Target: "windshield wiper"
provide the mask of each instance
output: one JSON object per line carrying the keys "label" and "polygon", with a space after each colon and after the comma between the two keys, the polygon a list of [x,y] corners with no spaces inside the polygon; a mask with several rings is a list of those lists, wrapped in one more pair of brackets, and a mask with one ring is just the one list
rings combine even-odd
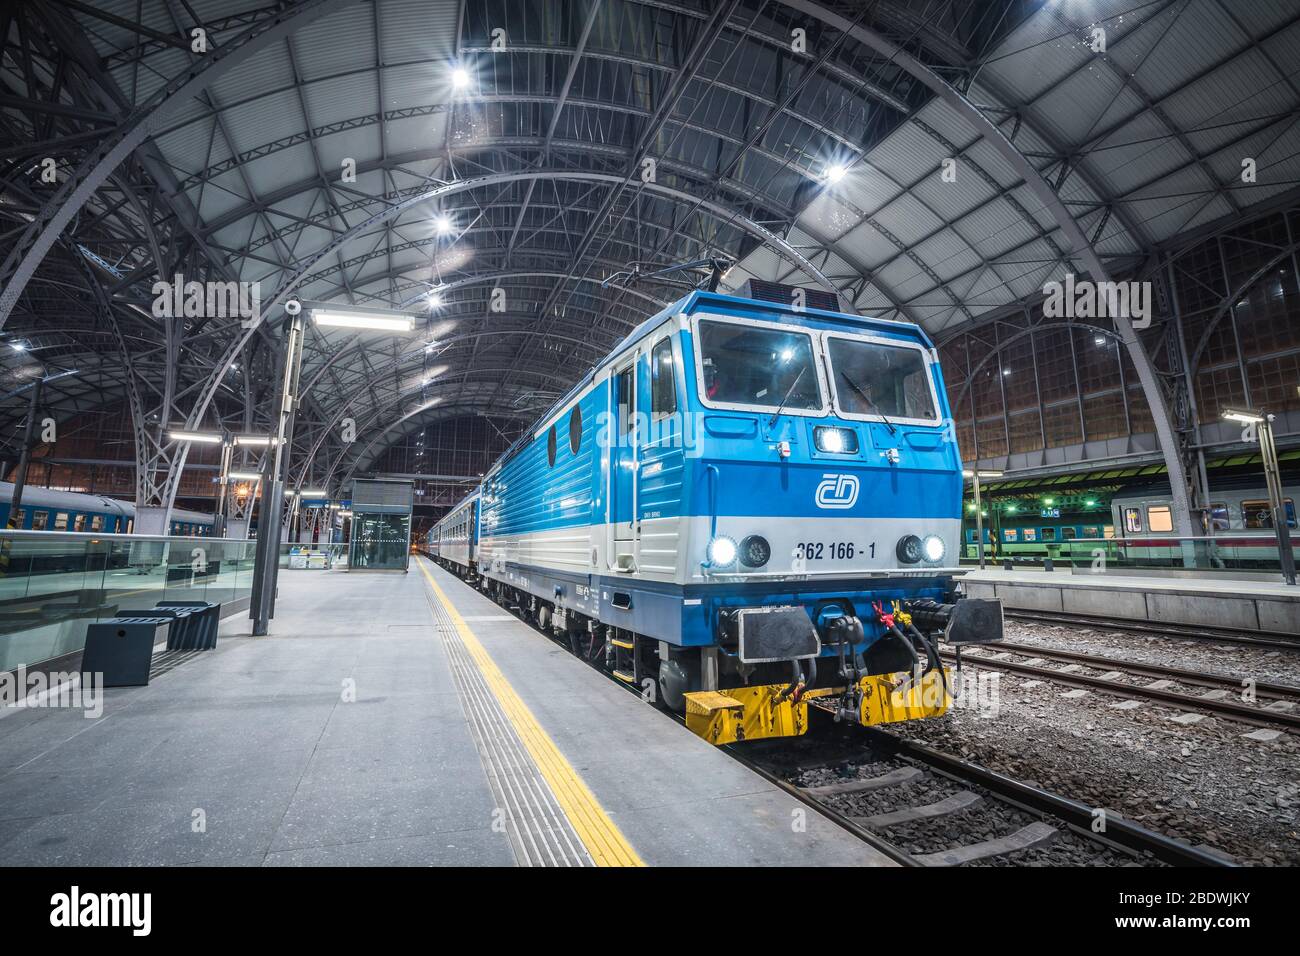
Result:
{"label": "windshield wiper", "polygon": [[880,410],[879,407],[870,397],[845,371],[841,369],[840,374],[853,389],[858,394],[870,405],[874,412],[887,426],[891,435],[895,435],[897,432],[896,428]]}
{"label": "windshield wiper", "polygon": [[791,395],[801,379],[808,365],[800,366],[799,371],[791,385],[787,390],[781,401],[769,422],[769,428],[775,424]]}

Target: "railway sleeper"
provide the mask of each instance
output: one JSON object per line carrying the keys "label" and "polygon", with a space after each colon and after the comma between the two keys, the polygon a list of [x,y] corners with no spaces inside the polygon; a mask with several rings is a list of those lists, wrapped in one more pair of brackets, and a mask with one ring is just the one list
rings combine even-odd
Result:
{"label": "railway sleeper", "polygon": [[981,842],[934,853],[917,855],[916,860],[925,866],[955,866],[1046,845],[1055,839],[1059,831],[1043,821],[1036,821],[1008,835]]}
{"label": "railway sleeper", "polygon": [[984,803],[984,797],[971,791],[961,791],[939,801],[921,806],[903,808],[867,816],[857,816],[849,818],[857,825],[874,829],[883,829],[905,823],[934,819],[977,807]]}

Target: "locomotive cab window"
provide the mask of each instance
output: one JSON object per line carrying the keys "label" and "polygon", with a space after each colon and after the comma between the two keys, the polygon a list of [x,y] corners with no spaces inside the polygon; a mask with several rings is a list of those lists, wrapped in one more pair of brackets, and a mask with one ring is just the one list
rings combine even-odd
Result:
{"label": "locomotive cab window", "polygon": [[705,401],[711,404],[794,411],[821,411],[824,407],[820,391],[811,337],[805,333],[715,321],[700,321],[699,326],[699,345],[701,365],[701,387]]}
{"label": "locomotive cab window", "polygon": [[832,389],[838,409],[847,416],[869,416],[930,422],[937,418],[930,376],[923,352],[917,348],[891,345],[876,341],[828,336],[827,343]]}
{"label": "locomotive cab window", "polygon": [[1147,509],[1148,527],[1151,532],[1171,532],[1173,528],[1171,509],[1167,506],[1152,506]]}
{"label": "locomotive cab window", "polygon": [[655,420],[673,414],[677,409],[673,363],[672,344],[671,339],[665,338],[655,345],[651,357],[651,413]]}

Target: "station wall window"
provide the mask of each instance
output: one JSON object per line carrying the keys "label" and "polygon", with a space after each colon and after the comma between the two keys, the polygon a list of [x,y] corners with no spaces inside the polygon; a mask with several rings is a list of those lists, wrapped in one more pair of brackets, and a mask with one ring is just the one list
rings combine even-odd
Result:
{"label": "station wall window", "polygon": [[666,337],[654,347],[651,359],[651,412],[655,419],[673,414],[677,409],[673,368],[672,341]]}
{"label": "station wall window", "polygon": [[68,530],[69,514],[65,512],[58,512],[55,517],[54,526],[54,530]]}
{"label": "station wall window", "polygon": [[1148,527],[1151,532],[1173,532],[1172,514],[1169,506],[1150,506],[1147,510]]}
{"label": "station wall window", "polygon": [[[1272,529],[1273,525],[1268,500],[1249,500],[1241,503],[1243,522],[1246,529]],[[1293,499],[1287,498],[1284,502],[1288,528],[1297,528],[1296,512]]]}
{"label": "station wall window", "polygon": [[1041,529],[1042,540],[1045,542],[1056,540],[1056,529],[1051,527],[1045,527]]}
{"label": "station wall window", "polygon": [[1126,508],[1124,511],[1124,526],[1126,532],[1135,533],[1141,533],[1144,529],[1141,510],[1138,508]]}

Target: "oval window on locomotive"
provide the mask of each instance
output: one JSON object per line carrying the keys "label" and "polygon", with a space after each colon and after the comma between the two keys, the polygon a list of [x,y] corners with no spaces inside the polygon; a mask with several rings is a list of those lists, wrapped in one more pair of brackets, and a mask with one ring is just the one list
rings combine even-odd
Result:
{"label": "oval window on locomotive", "polygon": [[830,376],[837,409],[843,417],[853,419],[884,419],[890,422],[933,425],[939,422],[935,392],[924,349],[919,346],[874,339],[826,334],[826,342]]}
{"label": "oval window on locomotive", "polygon": [[698,324],[698,345],[701,396],[706,406],[743,409],[780,409],[795,414],[821,414],[825,411],[811,337],[808,333],[792,331],[781,327],[713,320],[701,320]]}

